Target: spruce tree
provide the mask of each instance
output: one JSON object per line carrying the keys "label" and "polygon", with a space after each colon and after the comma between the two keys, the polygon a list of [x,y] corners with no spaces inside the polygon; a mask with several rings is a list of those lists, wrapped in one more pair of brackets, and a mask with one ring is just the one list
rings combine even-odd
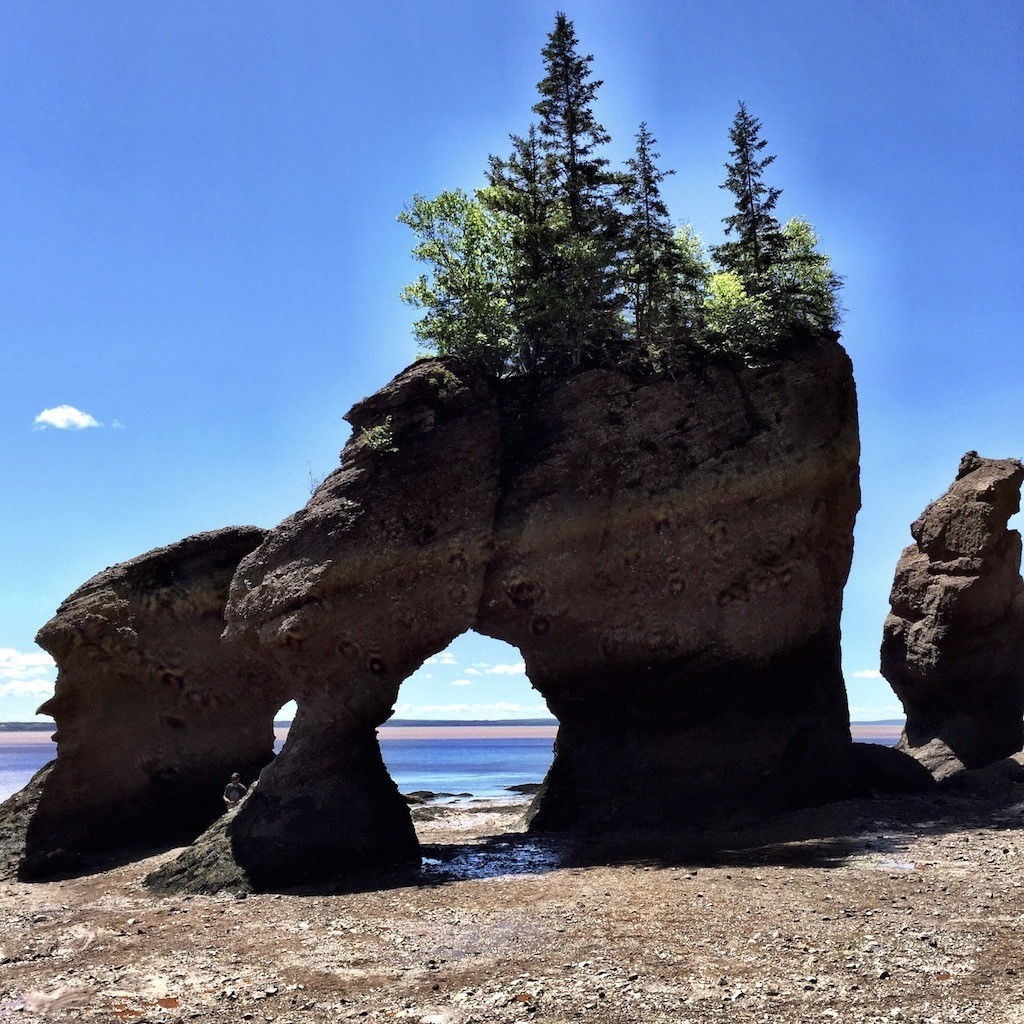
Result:
{"label": "spruce tree", "polygon": [[726,236],[736,235],[735,239],[712,248],[713,256],[723,271],[735,274],[749,295],[759,295],[769,287],[768,273],[782,260],[787,244],[773,211],[782,190],[767,185],[763,180],[763,172],[776,158],[772,155],[759,157],[768,142],[760,137],[761,122],[749,114],[741,101],[730,132],[732,162],[726,163],[727,179],[721,187],[733,192],[736,212],[724,219]]}
{"label": "spruce tree", "polygon": [[787,246],[785,256],[775,275],[774,290],[778,297],[776,304],[781,315],[789,326],[800,324],[814,331],[835,329],[840,319],[838,292],[842,285],[842,279],[832,269],[829,257],[816,249],[819,240],[810,222],[800,218],[791,218],[782,229]]}
{"label": "spruce tree", "polygon": [[551,342],[555,323],[564,318],[562,307],[567,300],[564,291],[558,288],[552,265],[556,241],[553,225],[554,183],[549,173],[536,126],[532,124],[526,137],[511,136],[513,151],[507,159],[489,157],[489,187],[481,191],[481,198],[488,207],[504,216],[510,232],[510,315],[516,331],[516,355],[513,368],[522,373],[533,373],[552,360]]}
{"label": "spruce tree", "polygon": [[545,75],[537,85],[541,98],[533,109],[539,118],[539,139],[545,158],[545,172],[551,180],[557,201],[550,212],[552,288],[566,297],[557,319],[551,321],[552,341],[561,348],[572,366],[613,356],[621,343],[621,329],[617,313],[622,304],[616,275],[621,239],[621,218],[614,202],[621,176],[611,173],[599,151],[611,138],[594,116],[593,106],[600,81],[591,78],[592,55],[580,57],[574,27],[564,13],[559,12],[543,53]]}
{"label": "spruce tree", "polygon": [[669,353],[673,359],[681,350],[692,349],[695,343],[702,343],[704,339],[704,307],[711,271],[710,262],[704,251],[703,240],[689,223],[675,231],[673,239],[674,254],[671,263],[672,271],[666,316],[671,332],[673,343]]}
{"label": "spruce tree", "polygon": [[627,162],[628,171],[621,189],[621,202],[624,208],[624,235],[625,257],[622,273],[628,297],[628,306],[633,322],[633,336],[637,347],[652,353],[669,341],[677,319],[673,301],[682,255],[676,243],[669,213],[660,192],[661,182],[675,171],[662,171],[655,164],[660,155],[652,149],[656,141],[645,123],[641,123],[636,139],[635,154]]}

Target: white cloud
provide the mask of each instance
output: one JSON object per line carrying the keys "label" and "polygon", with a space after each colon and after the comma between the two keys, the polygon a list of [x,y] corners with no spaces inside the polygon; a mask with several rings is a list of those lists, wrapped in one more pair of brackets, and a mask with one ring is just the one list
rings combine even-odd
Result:
{"label": "white cloud", "polygon": [[0,697],[48,697],[52,695],[56,670],[56,666],[52,658],[44,652],[23,652],[10,648],[0,648]]}
{"label": "white cloud", "polygon": [[48,427],[63,430],[75,430],[100,427],[101,425],[93,416],[67,404],[45,409],[35,417],[34,423],[35,429],[44,429]]}
{"label": "white cloud", "polygon": [[0,684],[0,697],[41,697],[48,698],[53,695],[53,684],[46,680],[38,679],[36,680],[17,680]]}
{"label": "white cloud", "polygon": [[472,675],[479,676],[482,674],[479,669],[473,667],[469,667],[464,670],[464,674],[468,675]]}
{"label": "white cloud", "polygon": [[473,681],[466,679],[457,679],[452,681],[450,685],[455,686],[473,686]]}
{"label": "white cloud", "polygon": [[447,650],[438,654],[427,658],[424,663],[426,665],[456,665],[457,661]]}
{"label": "white cloud", "polygon": [[504,701],[491,703],[475,703],[427,704],[419,705],[408,701],[397,706],[395,713],[399,719],[449,719],[488,720],[498,721],[509,718],[551,718],[551,712],[543,701],[532,704]]}
{"label": "white cloud", "polygon": [[514,664],[499,664],[490,666],[484,669],[485,673],[491,675],[525,675],[525,663],[521,661]]}
{"label": "white cloud", "polygon": [[879,679],[883,677],[880,671],[875,669],[863,669],[855,671],[851,674],[851,678],[858,679]]}

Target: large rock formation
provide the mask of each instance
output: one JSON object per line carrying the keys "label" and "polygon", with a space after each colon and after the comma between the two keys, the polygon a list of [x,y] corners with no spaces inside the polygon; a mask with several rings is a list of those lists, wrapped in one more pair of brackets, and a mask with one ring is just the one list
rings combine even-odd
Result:
{"label": "large rock formation", "polygon": [[491,383],[451,359],[419,362],[349,414],[354,430],[340,469],[325,481],[306,508],[282,524],[238,567],[227,610],[227,638],[263,666],[263,678],[283,678],[300,707],[287,744],[238,813],[163,877],[202,887],[202,861],[224,864],[224,847],[256,887],[289,884],[417,856],[409,815],[381,761],[374,729],[389,716],[403,679],[460,633],[472,628],[519,646],[530,678],[560,720],[555,760],[533,819],[534,828],[688,827],[744,809],[762,810],[814,801],[834,792],[851,747],[839,655],[839,616],[859,499],[856,406],[850,363],[839,344],[823,339],[761,369],[704,365],[669,379],[636,380],[620,372],[596,370],[561,379]]}
{"label": "large rock formation", "polygon": [[59,670],[54,697],[39,709],[57,720],[57,759],[42,785],[28,827],[22,874],[29,876],[70,868],[79,856],[156,841],[191,839],[224,809],[219,795],[231,770],[256,774],[273,756],[273,715],[286,699],[277,681],[258,678],[243,649],[220,643],[229,583],[241,559],[261,542],[266,531],[251,527],[226,529],[189,538],[100,573],[67,598],[36,640],[55,657]]}
{"label": "large rock formation", "polygon": [[1021,537],[1007,526],[1009,517],[1019,509],[1024,466],[1016,459],[991,460],[970,452],[963,457],[956,480],[947,493],[927,507],[911,528],[915,543],[905,549],[897,567],[890,599],[892,610],[885,622],[881,654],[881,671],[903,703],[908,719],[899,747],[923,761],[937,777],[989,764],[1020,751],[1024,740],[1024,583],[1020,575]]}

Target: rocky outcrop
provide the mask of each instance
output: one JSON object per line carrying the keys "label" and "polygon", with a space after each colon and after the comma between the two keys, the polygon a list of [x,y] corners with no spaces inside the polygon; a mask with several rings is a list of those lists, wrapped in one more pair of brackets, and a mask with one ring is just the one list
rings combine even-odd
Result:
{"label": "rocky outcrop", "polygon": [[82,856],[157,841],[190,840],[223,810],[220,794],[231,770],[253,777],[273,756],[273,715],[286,699],[278,682],[257,677],[243,650],[220,643],[229,584],[240,560],[261,542],[266,531],[252,527],[227,529],[191,537],[100,573],[72,594],[38,634],[37,642],[54,656],[59,669],[54,697],[39,709],[57,720],[57,759],[39,790],[28,826],[22,873],[25,877],[67,870]]}
{"label": "rocky outcrop", "polygon": [[1007,528],[1008,518],[1019,510],[1024,465],[1014,459],[992,460],[970,452],[963,457],[956,480],[946,494],[928,506],[911,528],[915,543],[905,549],[897,566],[881,647],[881,669],[906,709],[907,723],[899,747],[918,758],[940,779],[967,768],[981,767],[1018,752],[1024,743],[1024,587],[1020,573],[1021,535]]}
{"label": "rocky outcrop", "polygon": [[[596,369],[567,377],[493,382],[455,359],[424,359],[350,412],[353,433],[337,468],[301,510],[268,534],[247,527],[194,537],[102,573],[73,594],[38,636],[60,667],[55,698],[42,708],[58,720],[58,756],[30,809],[22,874],[43,873],[89,852],[194,836],[218,816],[224,778],[235,769],[260,785],[157,880],[180,889],[267,889],[419,857],[409,810],[384,767],[374,730],[390,716],[404,678],[463,631],[474,629],[518,646],[531,679],[560,721],[554,764],[531,810],[533,830],[696,829],[848,792],[855,765],[839,658],[839,617],[859,499],[856,400],[849,359],[834,339],[823,337],[761,367],[704,363],[653,379]],[[273,713],[290,698],[299,709],[282,755],[271,761]]]}
{"label": "rocky outcrop", "polygon": [[[28,826],[39,804],[43,788],[55,762],[51,761],[42,767],[22,789],[0,803],[0,881],[16,879],[24,859]],[[55,863],[54,870],[59,870]]]}
{"label": "rocky outcrop", "polygon": [[839,664],[840,600],[852,553],[852,527],[859,503],[856,404],[850,365],[842,349],[833,344],[802,351],[785,361],[762,369],[707,367],[671,379],[637,383],[620,374],[596,371],[535,392],[509,396],[503,404],[504,471],[495,550],[475,628],[519,647],[530,678],[560,722],[555,759],[532,820],[533,828],[696,827],[741,809],[803,803],[826,793],[849,742],[847,705]]}
{"label": "rocky outcrop", "polygon": [[474,624],[494,546],[494,521],[502,447],[497,393],[466,366],[425,359],[347,414],[354,430],[337,470],[321,485],[305,509],[283,522],[238,568],[227,613],[227,638],[264,663],[264,676],[285,678],[299,707],[285,749],[225,831],[238,860],[258,887],[334,874],[368,865],[418,859],[419,850],[408,807],[384,767],[374,729],[390,716],[402,680]]}
{"label": "rocky outcrop", "polygon": [[491,383],[453,360],[423,360],[352,411],[353,435],[341,463],[303,510],[282,524],[238,568],[228,605],[226,637],[263,666],[263,678],[284,678],[300,707],[288,741],[249,801],[171,871],[177,886],[207,887],[202,866],[232,857],[257,889],[296,883],[418,856],[409,814],[382,764],[374,730],[390,715],[402,680],[457,635],[471,628],[519,646],[531,680],[560,720],[555,760],[531,821],[534,829],[700,826],[738,812],[800,805],[836,793],[851,750],[839,655],[839,617],[859,499],[856,406],[850,362],[836,342],[823,339],[765,368],[702,366],[669,379],[637,380],[617,371],[593,370],[566,379]]}

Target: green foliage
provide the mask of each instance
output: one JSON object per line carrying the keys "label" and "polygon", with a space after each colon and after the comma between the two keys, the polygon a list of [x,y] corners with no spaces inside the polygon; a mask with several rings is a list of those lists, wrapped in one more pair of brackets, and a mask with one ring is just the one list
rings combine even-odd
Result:
{"label": "green foliage", "polygon": [[776,304],[781,322],[800,324],[814,330],[832,330],[837,326],[840,318],[838,292],[843,280],[832,270],[828,256],[816,250],[819,240],[809,221],[793,217],[782,229],[786,244],[785,257],[776,267],[773,289],[777,295]]}
{"label": "green foliage", "polygon": [[516,257],[512,276],[513,318],[520,337],[514,370],[531,372],[577,366],[598,359],[620,341],[617,312],[622,303],[617,280],[617,258],[621,228],[614,195],[620,178],[607,170],[608,161],[598,154],[610,137],[594,116],[593,105],[600,82],[591,79],[592,56],[579,57],[573,24],[560,12],[543,53],[545,75],[538,84],[539,101],[533,108],[539,119],[525,137],[511,135],[513,149],[509,158],[490,157],[488,203],[513,221],[512,244]]}
{"label": "green foliage", "polygon": [[794,217],[781,230],[786,247],[780,258],[760,277],[761,292],[750,294],[739,275],[728,270],[711,275],[704,303],[706,348],[736,353],[747,358],[760,358],[771,353],[780,339],[792,333],[795,328],[804,327],[812,331],[833,330],[839,321],[837,291],[842,283],[832,270],[827,256],[816,251],[817,238],[809,222]]}
{"label": "green foliage", "polygon": [[382,423],[369,428],[363,428],[361,432],[365,447],[378,454],[398,453],[398,449],[396,445],[392,425],[392,418],[389,414]]}
{"label": "green foliage", "polygon": [[627,162],[628,173],[621,187],[620,198],[625,209],[624,220],[625,254],[622,265],[622,275],[633,325],[632,338],[637,347],[649,350],[664,343],[676,328],[682,311],[675,301],[680,295],[679,280],[684,254],[677,244],[669,213],[660,191],[661,182],[674,171],[661,171],[656,164],[659,154],[652,150],[656,140],[643,122],[636,136],[636,153]]}
{"label": "green foliage", "polygon": [[460,379],[455,373],[444,367],[437,367],[430,372],[428,379],[431,385],[436,388],[441,395],[446,395],[451,394],[458,390],[462,383]]}
{"label": "green foliage", "polygon": [[676,231],[660,190],[672,171],[659,169],[654,135],[641,123],[634,152],[622,172],[611,171],[602,151],[611,139],[593,110],[601,83],[591,75],[592,55],[581,56],[572,22],[561,12],[542,52],[544,70],[533,111],[537,118],[525,135],[512,135],[508,157],[489,157],[488,186],[469,195],[458,189],[429,200],[418,195],[399,217],[418,237],[412,254],[430,269],[402,291],[403,300],[425,311],[413,330],[428,351],[468,359],[492,376],[559,373],[590,365],[632,366],[665,373],[693,352],[719,353],[751,360],[769,358],[783,340],[799,332],[832,330],[839,320],[838,290],[841,285],[809,222],[795,218],[781,228],[774,211],[782,191],[765,183],[763,174],[776,158],[765,154],[760,122],[741,103],[730,130],[731,145],[724,188],[734,194],[735,211],[724,219],[725,240],[706,255],[701,237],[688,225]]}
{"label": "green foliage", "polygon": [[675,232],[673,242],[676,250],[675,261],[675,273],[672,279],[673,290],[672,295],[674,321],[682,331],[685,337],[694,337],[702,328],[702,309],[712,270],[711,263],[704,251],[703,239],[689,223]]}
{"label": "green foliage", "polygon": [[749,294],[738,274],[731,271],[720,271],[710,276],[704,305],[705,327],[704,345],[708,350],[732,353],[747,357],[753,357],[765,351],[775,339],[774,320],[770,306],[762,296]]}
{"label": "green foliage", "polygon": [[433,270],[402,289],[402,300],[428,312],[414,325],[414,333],[425,347],[442,355],[453,355],[473,360],[496,374],[502,372],[508,360],[514,335],[509,306],[510,231],[505,217],[459,189],[443,192],[431,201],[418,195],[398,219],[412,229],[419,239],[412,252],[415,258],[430,265]]}

